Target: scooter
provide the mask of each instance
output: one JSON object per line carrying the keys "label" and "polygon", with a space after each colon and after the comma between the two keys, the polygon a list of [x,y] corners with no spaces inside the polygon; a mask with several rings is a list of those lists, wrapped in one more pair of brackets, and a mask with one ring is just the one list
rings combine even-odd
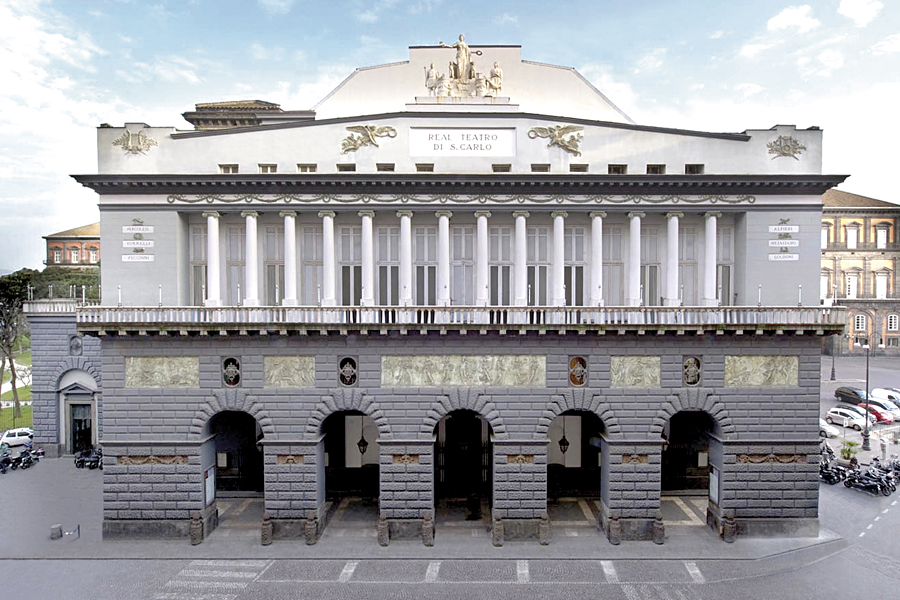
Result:
{"label": "scooter", "polygon": [[839,465],[835,465],[823,460],[820,464],[819,476],[825,482],[832,485],[844,480],[847,476],[847,469]]}
{"label": "scooter", "polygon": [[84,459],[84,466],[91,470],[99,468],[101,470],[103,469],[102,456],[102,449],[98,447],[96,450],[91,453],[88,457]]}
{"label": "scooter", "polygon": [[857,469],[850,472],[844,482],[845,487],[858,489],[874,495],[880,493],[885,496],[890,496],[891,492],[890,488],[882,482],[876,479],[870,478],[860,474],[860,471]]}
{"label": "scooter", "polygon": [[19,467],[24,470],[32,466],[35,462],[32,456],[30,451],[26,450],[22,450],[17,458]]}
{"label": "scooter", "polygon": [[84,468],[86,460],[91,456],[94,451],[92,447],[91,449],[82,450],[75,453],[74,464],[76,468]]}
{"label": "scooter", "polygon": [[4,474],[10,469],[12,461],[8,452],[4,452],[0,457],[0,474]]}

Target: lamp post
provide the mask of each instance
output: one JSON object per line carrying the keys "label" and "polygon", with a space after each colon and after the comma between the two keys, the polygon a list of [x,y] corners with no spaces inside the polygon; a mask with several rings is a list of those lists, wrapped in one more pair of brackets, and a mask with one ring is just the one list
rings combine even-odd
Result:
{"label": "lamp post", "polygon": [[830,377],[831,382],[836,380],[835,359],[836,347],[836,343],[838,339],[836,335],[832,335],[832,346],[831,351],[832,361]]}
{"label": "lamp post", "polygon": [[865,390],[866,398],[865,405],[864,426],[861,449],[867,451],[871,450],[870,443],[869,418],[869,350],[870,348],[867,337],[865,344],[861,346],[866,352],[866,386]]}

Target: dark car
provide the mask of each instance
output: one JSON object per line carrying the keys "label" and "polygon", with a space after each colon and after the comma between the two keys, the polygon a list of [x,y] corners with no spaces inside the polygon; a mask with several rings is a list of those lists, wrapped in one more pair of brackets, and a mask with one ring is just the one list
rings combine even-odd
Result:
{"label": "dark car", "polygon": [[866,391],[862,389],[842,386],[837,388],[835,391],[835,398],[841,402],[845,402],[856,405],[866,400],[867,396]]}

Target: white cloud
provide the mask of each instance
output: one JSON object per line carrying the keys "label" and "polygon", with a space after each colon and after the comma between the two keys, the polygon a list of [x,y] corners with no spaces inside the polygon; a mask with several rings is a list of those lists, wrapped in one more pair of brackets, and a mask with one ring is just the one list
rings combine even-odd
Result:
{"label": "white cloud", "polygon": [[663,65],[667,50],[664,48],[656,48],[648,53],[638,61],[637,66],[634,71],[635,73],[639,73],[643,71],[650,71],[658,69]]}
{"label": "white cloud", "polygon": [[356,15],[356,19],[361,22],[366,23],[373,23],[378,21],[378,13],[372,10],[368,10],[360,13]]}
{"label": "white cloud", "polygon": [[609,67],[598,64],[586,64],[576,70],[589,81],[620,109],[627,114],[637,105],[637,95],[630,84],[618,80],[614,78]]}
{"label": "white cloud", "polygon": [[723,37],[724,36],[724,32],[723,30],[719,30],[714,32],[708,36],[712,39],[719,39]]}
{"label": "white cloud", "polygon": [[419,14],[425,12],[430,12],[434,9],[442,4],[442,0],[420,0],[411,3],[408,8],[409,14]]}
{"label": "white cloud", "polygon": [[281,60],[284,55],[284,49],[279,47],[267,47],[258,43],[251,44],[250,52],[252,57],[258,60]]}
{"label": "white cloud", "polygon": [[287,14],[291,9],[295,1],[296,0],[257,0],[257,2],[269,15],[278,15]]}
{"label": "white cloud", "polygon": [[853,20],[857,27],[864,27],[870,23],[876,17],[883,7],[882,3],[876,0],[842,0],[837,12]]}
{"label": "white cloud", "polygon": [[[393,8],[398,4],[399,0],[378,0],[367,10],[361,12],[356,15],[357,20],[364,23],[372,23],[377,22],[380,18],[382,13]],[[418,5],[416,8],[419,9]]]}
{"label": "white cloud", "polygon": [[793,6],[786,8],[780,13],[768,21],[767,25],[768,31],[774,31],[791,28],[796,28],[799,33],[804,33],[819,26],[820,22],[816,19],[809,16],[812,10],[809,5],[804,5],[800,6]]}
{"label": "white cloud", "polygon": [[493,19],[494,24],[502,26],[507,24],[518,25],[518,17],[506,13],[501,14]]}
{"label": "white cloud", "polygon": [[744,45],[739,53],[739,56],[747,58],[752,58],[761,52],[774,46],[776,44],[768,43],[751,43]]}
{"label": "white cloud", "polygon": [[878,55],[900,52],[900,34],[894,34],[882,40],[871,47],[871,53]]}
{"label": "white cloud", "polygon": [[701,83],[696,83],[691,85],[689,89],[692,91],[697,91],[701,90],[705,88],[705,84]]}
{"label": "white cloud", "polygon": [[[185,82],[192,83],[199,83],[202,79],[198,73],[199,69],[198,65],[184,58],[176,56],[158,57],[152,63],[138,62],[134,63],[132,70],[126,73],[125,79],[132,82],[139,81],[149,81],[158,78],[168,82],[177,83]],[[117,71],[117,73],[124,73],[124,71]]]}
{"label": "white cloud", "polygon": [[844,58],[841,52],[832,49],[828,49],[821,52],[818,57],[819,62],[823,64],[826,67],[832,70],[841,68],[844,63]]}
{"label": "white cloud", "polygon": [[765,88],[758,84],[752,83],[742,83],[735,86],[734,89],[742,92],[745,99],[746,98],[755,95],[763,91]]}

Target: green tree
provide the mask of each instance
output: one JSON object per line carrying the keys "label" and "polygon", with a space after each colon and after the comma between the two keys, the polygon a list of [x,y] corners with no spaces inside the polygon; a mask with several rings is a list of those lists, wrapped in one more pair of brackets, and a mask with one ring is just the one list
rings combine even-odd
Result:
{"label": "green tree", "polygon": [[5,370],[6,364],[10,365],[10,379],[14,404],[14,418],[21,419],[21,408],[18,395],[17,384],[17,375],[14,362],[14,356],[20,341],[20,337],[24,335],[26,328],[25,321],[22,311],[22,304],[28,297],[28,292],[31,281],[38,272],[30,269],[22,269],[16,272],[0,278],[0,356],[0,371]]}

